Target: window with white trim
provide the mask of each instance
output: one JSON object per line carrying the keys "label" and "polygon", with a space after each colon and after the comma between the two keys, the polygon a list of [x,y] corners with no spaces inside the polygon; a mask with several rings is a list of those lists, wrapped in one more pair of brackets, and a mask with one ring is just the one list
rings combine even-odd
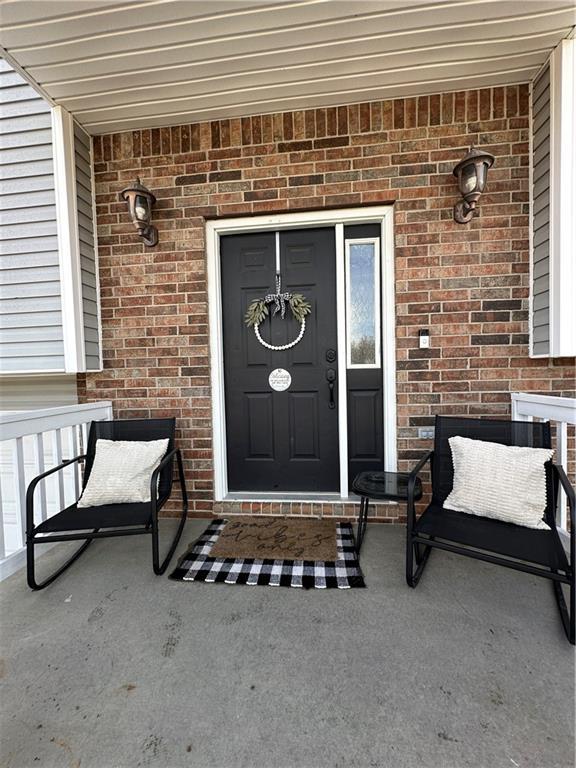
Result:
{"label": "window with white trim", "polygon": [[346,297],[346,322],[347,368],[377,368],[381,367],[380,302],[380,263],[379,242],[377,238],[346,239],[345,246]]}

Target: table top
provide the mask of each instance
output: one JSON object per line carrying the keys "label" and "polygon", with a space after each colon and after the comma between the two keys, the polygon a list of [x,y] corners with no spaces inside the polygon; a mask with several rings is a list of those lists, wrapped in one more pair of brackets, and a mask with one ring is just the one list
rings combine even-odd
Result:
{"label": "table top", "polygon": [[[405,501],[407,500],[407,488],[409,473],[383,472],[368,472],[362,472],[355,477],[352,484],[352,489],[357,495],[366,496],[370,498]],[[422,495],[422,486],[420,478],[416,478],[414,498],[416,500],[420,499]]]}

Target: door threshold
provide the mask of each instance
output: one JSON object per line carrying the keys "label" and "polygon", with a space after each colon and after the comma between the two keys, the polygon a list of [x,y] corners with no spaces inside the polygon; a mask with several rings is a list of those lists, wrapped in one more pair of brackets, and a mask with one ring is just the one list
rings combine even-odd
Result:
{"label": "door threshold", "polygon": [[343,497],[338,493],[324,492],[315,493],[311,492],[305,493],[289,493],[283,492],[279,493],[269,492],[228,492],[220,502],[258,502],[281,503],[285,502],[320,503],[358,504],[360,501],[360,497],[355,495]]}
{"label": "door threshold", "polygon": [[230,492],[224,497],[223,501],[227,501],[288,502],[296,501],[299,502],[330,502],[330,503],[351,501],[342,497],[338,492],[237,492]]}

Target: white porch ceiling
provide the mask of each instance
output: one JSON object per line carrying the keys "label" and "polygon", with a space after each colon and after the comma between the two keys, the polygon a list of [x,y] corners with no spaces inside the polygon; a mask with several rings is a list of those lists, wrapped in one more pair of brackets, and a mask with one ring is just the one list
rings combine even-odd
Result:
{"label": "white porch ceiling", "polygon": [[559,41],[568,35],[576,22],[576,8],[573,0],[446,0],[439,2],[396,0],[145,0],[126,2],[113,0],[0,0],[0,42],[5,56],[53,102],[65,106],[89,132],[95,134],[260,113],[309,108],[530,81]]}

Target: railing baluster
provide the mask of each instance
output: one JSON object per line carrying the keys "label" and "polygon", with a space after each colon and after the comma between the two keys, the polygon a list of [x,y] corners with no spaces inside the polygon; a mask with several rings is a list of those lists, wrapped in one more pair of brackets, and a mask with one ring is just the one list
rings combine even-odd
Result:
{"label": "railing baluster", "polygon": [[87,433],[88,426],[85,422],[79,425],[80,433],[80,448],[81,454],[85,454],[87,449],[87,437],[88,431]]}
{"label": "railing baluster", "polygon": [[21,538],[21,546],[24,546],[26,539],[26,490],[25,469],[23,447],[23,438],[19,437],[14,440],[13,460],[13,464],[16,498],[19,519]]}
{"label": "railing baluster", "polygon": [[4,509],[2,501],[2,484],[0,479],[0,559],[5,557],[6,551],[5,541],[4,524]]}
{"label": "railing baluster", "polygon": [[[53,462],[55,466],[62,463],[62,446],[61,429],[58,428],[53,431],[52,436]],[[62,471],[57,473],[57,480],[56,487],[57,491],[56,495],[57,503],[57,512],[63,509],[64,493],[64,476]]]}
{"label": "railing baluster", "polygon": [[[78,448],[78,435],[76,427],[71,427],[69,432],[70,458],[76,457],[79,453]],[[79,477],[79,472],[80,470],[79,463],[72,464],[74,483],[74,494],[75,492],[74,502],[78,499],[80,490]]]}
{"label": "railing baluster", "polygon": [[[88,423],[83,423],[79,425],[80,435],[80,453],[83,455],[87,453],[88,437]],[[81,462],[79,465],[79,473],[81,478],[82,484],[84,480],[85,462]]]}
{"label": "railing baluster", "polygon": [[[36,472],[37,475],[43,473],[45,469],[44,450],[43,433],[36,433],[34,437]],[[39,499],[40,520],[42,521],[46,520],[47,516],[46,489],[45,483],[41,482],[37,488]],[[39,506],[35,506],[36,511]]]}
{"label": "railing baluster", "polygon": [[[556,422],[556,460],[563,468],[567,473],[567,424],[564,422]],[[558,496],[557,511],[557,521],[560,528],[567,531],[567,499],[564,490],[560,487]]]}

